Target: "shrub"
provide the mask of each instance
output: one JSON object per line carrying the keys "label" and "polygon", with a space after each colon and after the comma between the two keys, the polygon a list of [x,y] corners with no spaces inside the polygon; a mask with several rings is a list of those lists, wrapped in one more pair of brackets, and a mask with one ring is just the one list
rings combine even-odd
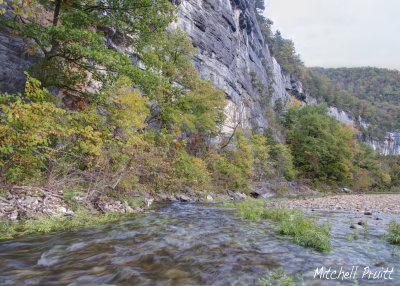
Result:
{"label": "shrub", "polygon": [[253,178],[258,181],[260,181],[269,177],[270,177],[272,170],[272,166],[270,158],[270,147],[267,138],[262,134],[256,134],[251,137],[251,145],[253,158]]}
{"label": "shrub", "polygon": [[280,143],[276,143],[272,145],[271,150],[271,158],[272,158],[274,163],[273,163],[278,176],[280,177],[284,176],[287,180],[291,181],[295,179],[296,173],[297,173],[293,164],[293,157],[288,146],[284,145]]}
{"label": "shrub", "polygon": [[250,140],[244,136],[243,131],[237,131],[233,138],[233,142],[236,147],[228,146],[219,154],[214,150],[210,150],[205,157],[205,161],[217,187],[226,189],[248,191],[250,187],[251,178],[253,174],[252,170],[253,166],[253,161],[252,146]]}
{"label": "shrub", "polygon": [[182,149],[178,154],[178,158],[177,165],[179,169],[183,171],[183,175],[186,181],[185,183],[193,188],[198,189],[209,189],[211,180],[211,178],[206,165],[202,159],[194,157],[189,155]]}

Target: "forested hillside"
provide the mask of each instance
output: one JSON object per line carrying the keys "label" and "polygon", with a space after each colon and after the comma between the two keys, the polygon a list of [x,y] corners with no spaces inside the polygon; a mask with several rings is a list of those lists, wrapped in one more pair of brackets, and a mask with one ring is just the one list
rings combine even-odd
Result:
{"label": "forested hillside", "polygon": [[400,71],[367,67],[363,68],[339,68],[335,69],[313,68],[307,68],[309,75],[307,85],[311,94],[340,109],[348,111],[357,119],[359,116],[371,124],[371,131],[363,130],[366,135],[383,136],[384,132],[400,130]]}
{"label": "forested hillside", "polygon": [[385,132],[396,131],[400,129],[400,75],[399,71],[372,67],[352,68],[309,68],[305,66],[301,59],[300,55],[296,53],[294,41],[283,38],[279,30],[274,33],[272,29],[273,22],[262,15],[265,8],[264,1],[255,1],[256,8],[258,13],[258,20],[264,36],[272,54],[282,66],[283,70],[302,82],[305,89],[311,96],[316,98],[321,102],[325,102],[330,106],[334,106],[347,112],[358,121],[360,118],[370,124],[370,128],[366,129],[360,124],[358,126],[365,138],[370,137],[377,137],[384,138]]}

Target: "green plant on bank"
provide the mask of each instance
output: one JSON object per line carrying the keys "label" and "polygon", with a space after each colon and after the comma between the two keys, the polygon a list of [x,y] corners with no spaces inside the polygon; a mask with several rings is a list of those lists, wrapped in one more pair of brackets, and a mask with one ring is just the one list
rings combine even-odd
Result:
{"label": "green plant on bank", "polygon": [[400,223],[399,223],[395,221],[391,221],[388,227],[388,234],[387,239],[391,244],[396,245],[400,245]]}
{"label": "green plant on bank", "polygon": [[260,278],[259,281],[261,284],[261,286],[292,286],[296,285],[296,281],[294,280],[292,275],[287,275],[284,270],[279,270],[275,272],[271,272],[273,271],[267,273],[266,277]]}
{"label": "green plant on bank", "polygon": [[224,206],[237,208],[240,216],[246,219],[257,221],[261,219],[269,219],[279,223],[279,228],[278,232],[282,234],[291,236],[294,243],[305,246],[314,248],[320,251],[331,251],[331,229],[329,224],[318,225],[314,218],[304,217],[301,211],[282,208],[265,208],[263,200],[248,199],[244,201],[236,203],[228,203]]}
{"label": "green plant on bank", "polygon": [[87,227],[105,224],[127,219],[130,214],[110,213],[106,213],[102,214],[98,213],[92,214],[85,210],[81,210],[72,217],[58,216],[48,216],[44,215],[33,219],[28,219],[14,222],[7,220],[0,221],[0,240],[9,239],[26,235],[44,233],[49,233],[57,231],[79,229],[77,228]]}

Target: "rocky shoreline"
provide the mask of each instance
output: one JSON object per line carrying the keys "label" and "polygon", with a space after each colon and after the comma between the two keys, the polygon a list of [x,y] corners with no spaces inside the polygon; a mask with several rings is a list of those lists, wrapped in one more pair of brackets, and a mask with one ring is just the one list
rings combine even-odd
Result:
{"label": "rocky shoreline", "polygon": [[107,197],[102,197],[93,199],[93,197],[75,195],[70,197],[62,191],[52,190],[40,187],[28,186],[13,186],[6,192],[0,195],[0,220],[4,219],[13,221],[28,218],[34,218],[42,216],[69,216],[73,217],[75,213],[72,206],[78,206],[86,208],[93,213],[119,213],[124,214],[138,212],[142,212],[154,202],[163,201],[202,202],[208,202],[216,200],[237,200],[247,198],[245,194],[239,192],[215,193],[203,191],[196,191],[186,188],[179,193],[173,194],[159,193],[161,194],[153,194],[134,192],[130,194],[130,200],[120,200]]}
{"label": "rocky shoreline", "polygon": [[325,210],[329,211],[333,210],[346,211],[361,212],[367,215],[371,215],[373,213],[383,213],[400,214],[400,194],[351,194],[349,195],[338,195],[314,198],[300,199],[291,200],[275,202],[269,202],[265,205],[268,207],[282,207],[295,209],[316,210]]}

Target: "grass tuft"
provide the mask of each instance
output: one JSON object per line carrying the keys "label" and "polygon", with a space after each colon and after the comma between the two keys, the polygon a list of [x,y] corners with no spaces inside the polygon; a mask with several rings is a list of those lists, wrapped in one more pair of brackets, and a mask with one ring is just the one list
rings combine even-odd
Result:
{"label": "grass tuft", "polygon": [[41,216],[36,218],[12,222],[8,220],[0,221],[0,240],[10,239],[25,235],[36,234],[43,234],[57,231],[78,229],[79,228],[100,225],[121,220],[128,217],[128,215],[117,213],[103,213],[105,214],[98,213],[92,214],[85,210],[83,210],[76,213],[74,217]]}
{"label": "grass tuft", "polygon": [[388,228],[389,235],[388,236],[388,241],[392,244],[396,245],[400,245],[400,223],[394,222],[396,221],[391,221]]}
{"label": "grass tuft", "polygon": [[304,217],[302,211],[282,208],[265,208],[262,200],[249,199],[236,203],[229,203],[224,205],[228,207],[234,207],[238,209],[238,212],[241,217],[254,221],[258,221],[262,219],[269,219],[279,223],[279,228],[278,232],[282,234],[292,236],[292,241],[297,244],[314,248],[317,250],[327,252],[331,250],[331,229],[329,224],[325,224],[319,225],[315,219],[308,217]]}

